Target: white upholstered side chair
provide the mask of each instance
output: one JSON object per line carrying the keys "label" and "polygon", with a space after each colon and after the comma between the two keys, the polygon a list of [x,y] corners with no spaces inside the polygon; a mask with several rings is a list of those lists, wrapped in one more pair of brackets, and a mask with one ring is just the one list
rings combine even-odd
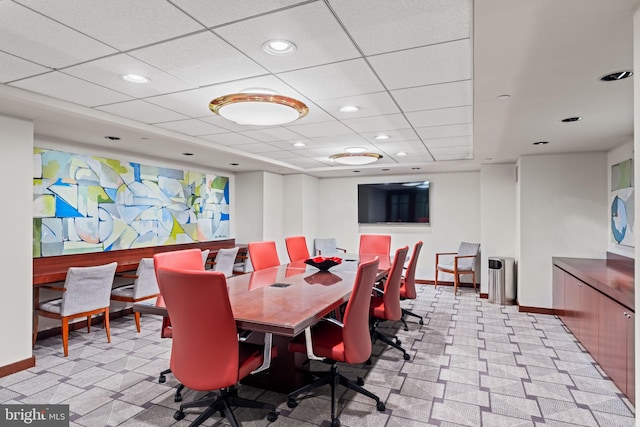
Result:
{"label": "white upholstered side chair", "polygon": [[38,330],[38,316],[42,316],[61,320],[64,356],[68,357],[68,338],[69,320],[83,317],[87,317],[87,329],[90,333],[91,317],[97,314],[103,313],[104,325],[108,342],[110,342],[109,315],[110,298],[117,262],[104,265],[91,267],[72,267],[68,270],[63,288],[53,287],[48,288],[63,291],[62,298],[40,303],[34,315],[33,336],[34,344]]}
{"label": "white upholstered side chair", "polygon": [[208,258],[210,251],[209,249],[205,249],[207,250],[202,250],[201,255],[202,253],[202,259],[206,270],[207,268],[208,262]]}
{"label": "white upholstered side chair", "polygon": [[[142,258],[139,263],[135,276],[131,276],[124,274],[119,277],[131,277],[135,279],[133,284],[114,289],[111,293],[111,300],[130,303],[134,303],[140,301],[157,297],[160,294],[158,286],[154,267],[153,258]],[[141,332],[140,317],[140,312],[134,312],[137,332]]]}
{"label": "white upholstered side chair", "polygon": [[[457,252],[450,252],[436,253],[436,266],[434,288],[438,286],[438,276],[439,272],[452,274],[454,278],[454,295],[456,295],[457,289],[460,282],[460,275],[472,275],[474,290],[476,290],[475,266],[479,252],[480,244],[475,243],[461,242],[460,246]],[[441,260],[441,256],[448,257],[446,261]]]}
{"label": "white upholstered side chair", "polygon": [[341,251],[346,253],[346,249],[340,248],[337,247],[336,238],[315,238],[314,241],[315,256],[326,255],[331,255]]}
{"label": "white upholstered side chair", "polygon": [[213,270],[221,272],[228,278],[232,276],[239,248],[235,247],[233,248],[225,248],[219,249],[215,258],[214,263]]}

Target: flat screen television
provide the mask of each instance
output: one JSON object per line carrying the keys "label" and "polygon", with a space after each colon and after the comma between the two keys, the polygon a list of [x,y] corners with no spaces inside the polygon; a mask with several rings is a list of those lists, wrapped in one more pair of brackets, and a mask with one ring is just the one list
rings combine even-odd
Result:
{"label": "flat screen television", "polygon": [[428,181],[413,181],[409,182],[370,184],[358,184],[358,224],[430,224],[429,211],[430,200],[429,195],[430,185]]}

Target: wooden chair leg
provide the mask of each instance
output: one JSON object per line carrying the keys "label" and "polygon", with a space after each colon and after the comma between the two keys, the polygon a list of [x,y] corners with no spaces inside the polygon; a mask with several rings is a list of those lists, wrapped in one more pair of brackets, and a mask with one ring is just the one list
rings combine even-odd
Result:
{"label": "wooden chair leg", "polygon": [[139,334],[141,331],[141,327],[140,318],[141,316],[139,312],[134,312],[135,320],[137,331]]}
{"label": "wooden chair leg", "polygon": [[64,356],[68,358],[68,351],[69,319],[66,317],[62,317],[61,322],[62,320],[62,336],[63,346]]}
{"label": "wooden chair leg", "polygon": [[33,320],[33,328],[32,347],[35,347],[35,344],[37,339],[39,315],[38,315],[37,311],[34,311]]}
{"label": "wooden chair leg", "polygon": [[474,293],[478,291],[476,291],[476,286],[475,271],[472,271],[472,277],[474,289]]}
{"label": "wooden chair leg", "polygon": [[454,273],[454,298],[457,294],[457,289],[459,282],[459,277],[458,273]]}
{"label": "wooden chair leg", "polygon": [[109,307],[107,307],[104,312],[104,326],[107,336],[108,341],[109,343],[111,342],[110,333],[109,314]]}
{"label": "wooden chair leg", "polygon": [[435,276],[434,285],[434,289],[436,289],[438,284],[438,272],[439,272],[436,266]]}
{"label": "wooden chair leg", "polygon": [[91,316],[87,316],[87,333],[90,333],[91,321]]}

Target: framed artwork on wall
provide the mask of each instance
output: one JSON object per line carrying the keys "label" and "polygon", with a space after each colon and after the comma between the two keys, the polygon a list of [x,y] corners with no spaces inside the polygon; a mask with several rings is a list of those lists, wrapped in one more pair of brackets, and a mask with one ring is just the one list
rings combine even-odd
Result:
{"label": "framed artwork on wall", "polygon": [[611,237],[613,242],[625,246],[634,247],[634,183],[632,158],[622,162],[612,165],[611,174],[611,191],[609,200]]}

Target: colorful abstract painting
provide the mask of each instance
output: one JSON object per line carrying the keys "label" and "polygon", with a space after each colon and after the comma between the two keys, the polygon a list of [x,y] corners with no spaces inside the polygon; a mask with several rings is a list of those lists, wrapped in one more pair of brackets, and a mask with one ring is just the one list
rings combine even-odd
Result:
{"label": "colorful abstract painting", "polygon": [[629,159],[612,166],[611,173],[610,213],[610,221],[611,237],[614,242],[621,245],[635,247],[634,206],[633,169],[632,160]]}
{"label": "colorful abstract painting", "polygon": [[150,166],[137,163],[35,148],[34,153],[33,256],[37,257],[112,250],[216,240],[229,238],[229,178],[197,172]]}

